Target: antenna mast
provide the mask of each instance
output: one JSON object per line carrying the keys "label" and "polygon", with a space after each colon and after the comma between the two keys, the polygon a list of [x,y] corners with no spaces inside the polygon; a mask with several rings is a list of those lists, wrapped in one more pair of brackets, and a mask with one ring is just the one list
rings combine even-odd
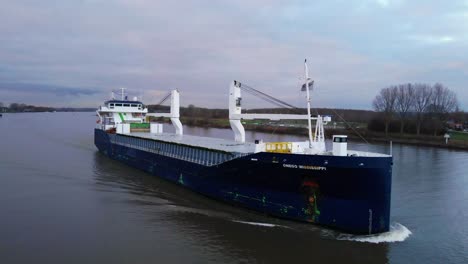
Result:
{"label": "antenna mast", "polygon": [[125,100],[125,88],[121,88],[121,100]]}
{"label": "antenna mast", "polygon": [[308,123],[309,141],[309,146],[311,149],[313,140],[312,133],[311,117],[310,104],[310,100],[309,83],[308,68],[307,64],[307,60],[305,59],[304,63],[305,77],[306,78],[305,83],[306,87],[307,107],[307,111],[308,119],[307,117]]}

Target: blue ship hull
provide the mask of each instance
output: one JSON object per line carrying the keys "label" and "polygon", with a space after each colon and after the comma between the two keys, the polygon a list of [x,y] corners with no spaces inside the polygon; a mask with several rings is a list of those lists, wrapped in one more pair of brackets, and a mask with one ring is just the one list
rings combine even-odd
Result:
{"label": "blue ship hull", "polygon": [[371,234],[389,231],[392,166],[392,157],[341,157],[337,156],[272,153],[261,152],[240,157],[212,166],[208,166],[130,147],[112,143],[109,134],[102,130],[95,129],[95,144],[98,150],[111,158],[183,186],[197,192],[215,199],[245,207],[264,213],[284,218],[310,222],[355,234]]}

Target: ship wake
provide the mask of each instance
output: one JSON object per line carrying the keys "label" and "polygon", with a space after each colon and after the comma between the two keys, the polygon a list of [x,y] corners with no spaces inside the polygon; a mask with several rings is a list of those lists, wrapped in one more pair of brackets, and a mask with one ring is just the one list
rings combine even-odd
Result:
{"label": "ship wake", "polygon": [[285,227],[283,226],[274,224],[259,222],[240,221],[238,220],[232,220],[233,222],[245,224],[250,225],[252,225],[264,227]]}
{"label": "ship wake", "polygon": [[359,235],[341,234],[337,236],[337,240],[344,240],[360,242],[371,243],[383,243],[402,242],[406,240],[412,233],[410,230],[401,224],[397,223],[393,223],[395,224],[391,224],[389,232],[373,235]]}

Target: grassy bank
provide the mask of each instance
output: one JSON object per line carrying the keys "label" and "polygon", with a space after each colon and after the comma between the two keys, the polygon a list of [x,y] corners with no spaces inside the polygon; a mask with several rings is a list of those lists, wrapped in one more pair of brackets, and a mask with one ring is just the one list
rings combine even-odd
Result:
{"label": "grassy bank", "polygon": [[449,132],[449,133],[451,137],[450,139],[452,140],[467,141],[468,141],[468,132],[453,131]]}
{"label": "grassy bank", "polygon": [[[350,139],[358,141],[363,141],[362,137],[371,142],[389,142],[391,141],[395,143],[446,148],[468,150],[468,133],[460,132],[450,132],[451,137],[447,145],[443,136],[437,136],[406,134],[392,133],[388,134],[370,131],[364,126],[361,125],[354,129],[349,129],[339,128],[335,129],[326,127],[325,132],[327,138],[331,138],[333,135],[342,134],[347,135]],[[307,136],[308,131],[304,127],[294,126],[294,124],[283,125],[275,124],[270,124],[264,121],[250,120],[250,121],[243,122],[245,130],[276,134],[281,134],[302,135]],[[230,128],[229,120],[223,119],[180,118],[184,125],[212,128]],[[163,120],[159,119],[157,121],[161,122]]]}
{"label": "grassy bank", "polygon": [[391,141],[396,143],[425,146],[439,147],[443,148],[458,149],[468,150],[468,136],[451,136],[451,137],[446,145],[444,136],[434,136],[422,135],[418,136],[413,134],[390,134],[386,137],[384,133],[368,132],[366,134],[366,139],[370,141],[379,142],[387,142]]}

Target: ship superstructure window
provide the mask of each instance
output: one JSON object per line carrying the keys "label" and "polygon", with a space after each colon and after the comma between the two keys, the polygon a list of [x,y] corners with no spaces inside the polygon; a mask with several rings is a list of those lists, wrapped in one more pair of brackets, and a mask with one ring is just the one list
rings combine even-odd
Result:
{"label": "ship superstructure window", "polygon": [[123,104],[124,107],[130,107],[130,104]]}
{"label": "ship superstructure window", "polygon": [[136,104],[132,104],[131,107],[137,107],[137,105]]}
{"label": "ship superstructure window", "polygon": [[110,103],[109,106],[110,109],[113,109],[114,107],[114,103]]}
{"label": "ship superstructure window", "polygon": [[347,142],[347,138],[343,137],[335,137],[333,141],[334,142],[344,142],[342,143]]}
{"label": "ship superstructure window", "polygon": [[115,104],[116,107],[122,107],[122,104]]}
{"label": "ship superstructure window", "polygon": [[241,106],[241,102],[242,98],[236,98],[236,106],[239,107]]}

